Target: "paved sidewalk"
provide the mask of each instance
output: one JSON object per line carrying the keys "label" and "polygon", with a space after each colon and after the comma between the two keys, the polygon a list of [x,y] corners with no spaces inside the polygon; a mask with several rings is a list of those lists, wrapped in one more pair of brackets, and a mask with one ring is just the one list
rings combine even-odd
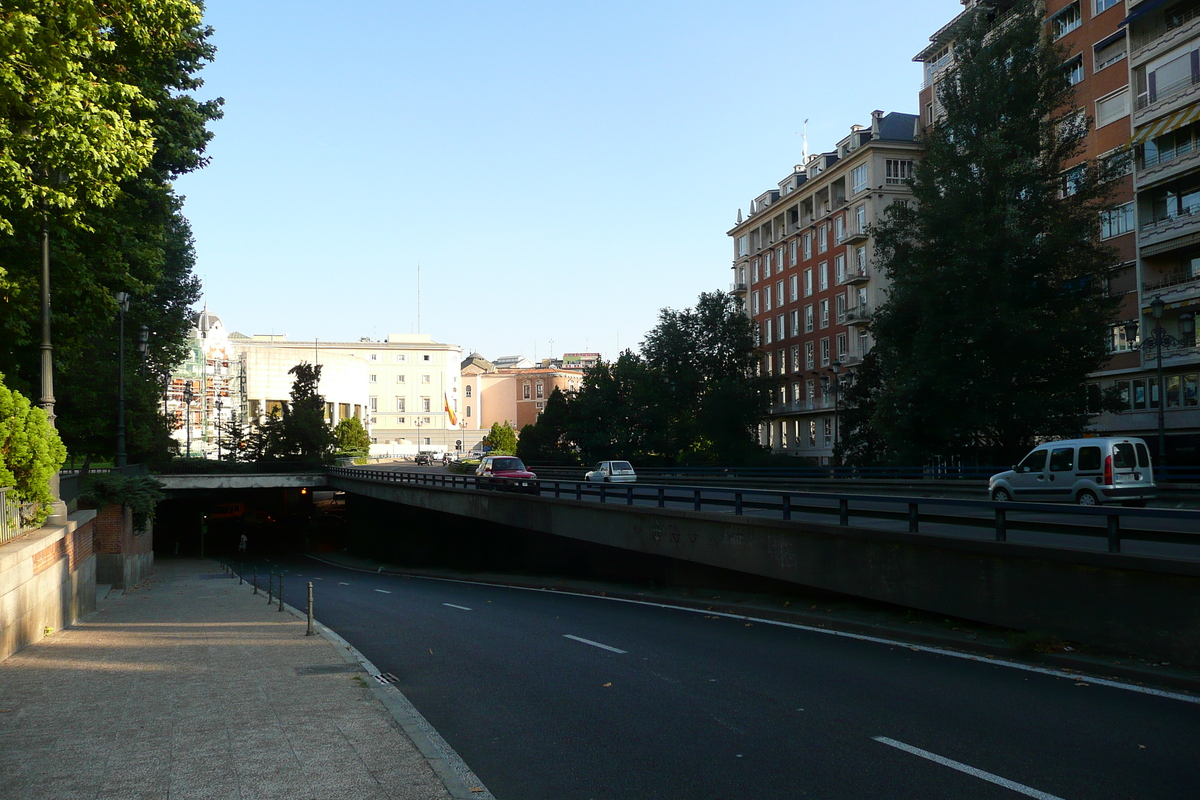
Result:
{"label": "paved sidewalk", "polygon": [[214,561],[160,561],[147,584],[101,604],[97,614],[0,662],[0,798],[220,798],[259,799],[391,798],[421,800],[468,796],[491,797],[439,779],[445,769],[424,739],[419,749],[382,701],[375,680],[343,653],[347,650],[320,636],[305,637],[306,623],[225,576]]}

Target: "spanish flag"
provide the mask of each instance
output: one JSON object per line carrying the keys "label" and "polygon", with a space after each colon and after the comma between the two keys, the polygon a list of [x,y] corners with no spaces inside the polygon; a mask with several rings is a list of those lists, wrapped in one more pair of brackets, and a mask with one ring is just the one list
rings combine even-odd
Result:
{"label": "spanish flag", "polygon": [[447,395],[444,394],[444,407],[448,417],[449,423],[452,427],[457,425],[457,418],[455,413],[452,409]]}

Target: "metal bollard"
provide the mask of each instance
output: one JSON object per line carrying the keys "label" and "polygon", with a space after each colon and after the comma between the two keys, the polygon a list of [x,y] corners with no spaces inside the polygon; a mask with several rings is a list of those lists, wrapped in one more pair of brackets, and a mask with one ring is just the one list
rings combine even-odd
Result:
{"label": "metal bollard", "polygon": [[274,577],[274,572],[269,573],[268,588],[268,606],[273,602],[273,595],[272,593]]}
{"label": "metal bollard", "polygon": [[307,586],[308,590],[307,621],[307,625],[306,636],[310,636],[314,635],[314,631],[313,624],[314,620],[313,615],[313,586],[312,582],[308,582]]}
{"label": "metal bollard", "polygon": [[282,571],[279,576],[278,585],[278,611],[281,612],[284,610],[284,605],[282,593]]}

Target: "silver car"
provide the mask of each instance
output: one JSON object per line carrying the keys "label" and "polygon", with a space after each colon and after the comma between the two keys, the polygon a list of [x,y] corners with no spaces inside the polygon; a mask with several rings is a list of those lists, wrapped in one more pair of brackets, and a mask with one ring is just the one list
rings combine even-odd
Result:
{"label": "silver car", "polygon": [[989,496],[993,501],[1048,502],[1062,502],[1089,505],[1116,502],[1131,506],[1144,506],[1147,500],[1156,498],[1156,489],[1150,455],[1145,441],[1139,438],[1122,437],[1092,438],[1050,442],[1037,447],[1012,469],[992,476],[989,481]]}
{"label": "silver car", "polygon": [[636,482],[636,474],[630,463],[626,461],[603,461],[596,464],[594,468],[585,474],[585,482],[591,482],[629,483]]}

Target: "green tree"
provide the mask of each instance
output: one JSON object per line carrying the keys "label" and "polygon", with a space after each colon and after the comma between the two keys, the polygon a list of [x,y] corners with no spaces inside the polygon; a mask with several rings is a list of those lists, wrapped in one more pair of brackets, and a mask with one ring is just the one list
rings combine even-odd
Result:
{"label": "green tree", "polygon": [[502,424],[496,421],[481,442],[491,448],[489,453],[493,455],[515,455],[517,448],[517,439],[515,431],[509,422],[506,421]]}
{"label": "green tree", "polygon": [[1008,464],[1038,437],[1081,434],[1089,419],[1083,404],[1085,378],[1107,359],[1104,339],[1118,300],[1107,296],[1107,269],[1118,257],[1099,241],[1099,215],[1108,208],[1120,159],[1065,169],[1081,151],[1090,123],[1076,112],[1064,67],[1065,52],[1047,41],[1039,4],[1023,1],[998,25],[987,6],[979,6],[956,38],[954,75],[940,83],[939,98],[946,115],[925,136],[925,151],[911,182],[915,203],[893,203],[874,232],[877,263],[890,281],[889,295],[873,321],[874,344],[847,399],[852,407],[843,429],[847,453],[860,463],[879,461],[915,464],[934,456],[956,456]]}
{"label": "green tree", "polygon": [[[11,486],[10,500],[19,503],[34,503],[38,506],[32,521],[38,525],[50,515],[52,498],[49,487],[51,476],[62,466],[66,456],[66,450],[55,429],[51,427],[44,411],[34,406],[23,395],[8,388],[4,382],[4,376],[0,372],[0,486]],[[9,514],[9,509],[3,508],[0,513]]]}
{"label": "green tree", "polygon": [[360,419],[352,416],[340,420],[334,430],[337,452],[342,455],[365,459],[369,452],[371,442],[369,436]]}
{"label": "green tree", "polygon": [[547,399],[545,408],[535,424],[522,427],[515,454],[527,463],[544,463],[568,465],[578,464],[578,457],[570,441],[569,433],[572,423],[571,411],[567,395],[560,389],[556,387]]}
{"label": "green tree", "polygon": [[281,451],[278,455],[316,463],[329,461],[336,438],[325,419],[325,398],[317,392],[322,366],[302,362],[289,370],[289,374],[295,375],[290,395],[291,402],[283,408]]}

